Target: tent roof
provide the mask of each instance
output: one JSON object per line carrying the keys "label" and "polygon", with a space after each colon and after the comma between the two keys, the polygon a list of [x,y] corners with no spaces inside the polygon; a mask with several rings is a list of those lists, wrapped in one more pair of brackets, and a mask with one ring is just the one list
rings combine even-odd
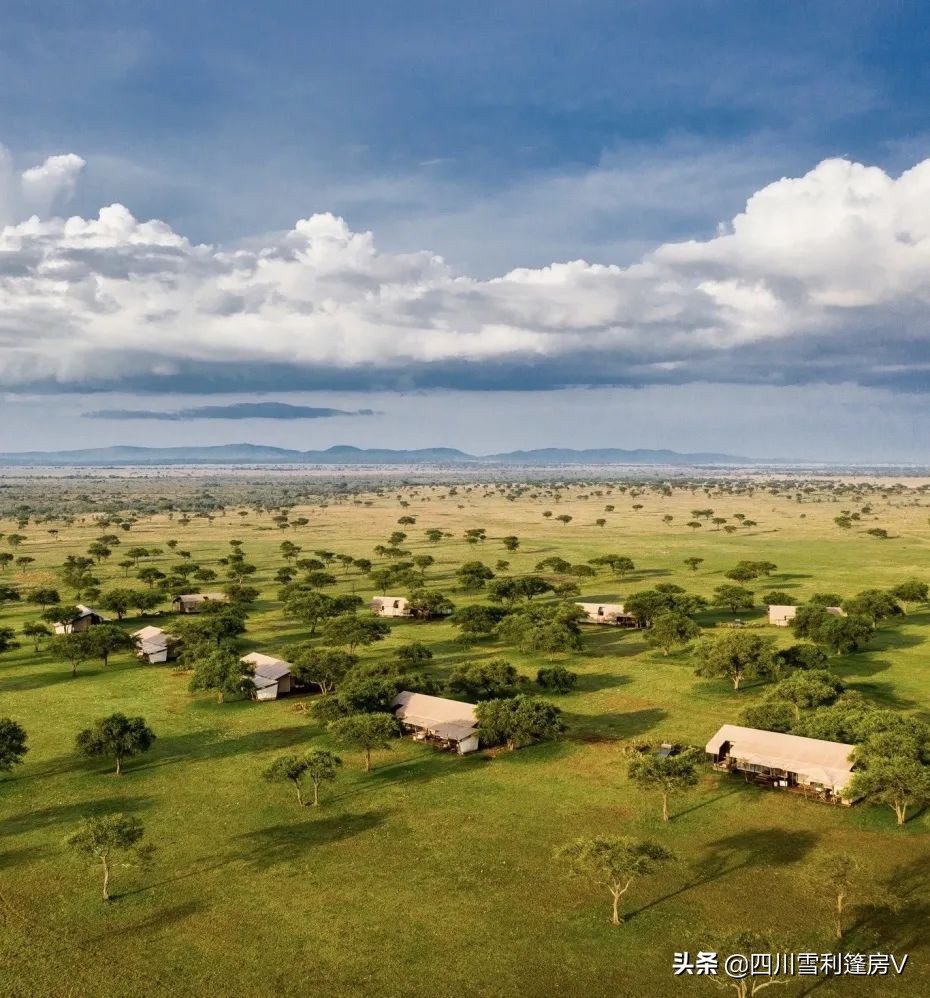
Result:
{"label": "tent roof", "polygon": [[739,760],[758,765],[780,769],[806,776],[810,780],[840,789],[850,780],[852,768],[850,756],[854,749],[852,745],[732,725],[723,725],[706,745],[706,752],[716,755],[725,742],[730,742],[730,755]]}
{"label": "tent roof", "polygon": [[277,679],[262,676],[257,673],[253,678],[253,682],[256,689],[263,689],[277,685]]}
{"label": "tent roof", "polygon": [[280,679],[290,674],[292,666],[288,662],[258,652],[254,652],[242,657],[241,661],[254,667],[256,677],[260,676],[275,682]]}
{"label": "tent roof", "polygon": [[77,616],[79,618],[94,615],[103,617],[98,612],[87,606],[82,604],[77,604],[76,608],[79,612]]}
{"label": "tent roof", "polygon": [[149,625],[131,633],[131,637],[138,639],[141,641],[148,640],[154,637],[164,635],[165,633],[161,628],[151,625]]}
{"label": "tent roof", "polygon": [[397,717],[410,725],[427,730],[442,737],[458,740],[465,738],[473,733],[477,726],[477,720],[475,714],[475,705],[468,703],[404,690],[394,699],[393,706]]}

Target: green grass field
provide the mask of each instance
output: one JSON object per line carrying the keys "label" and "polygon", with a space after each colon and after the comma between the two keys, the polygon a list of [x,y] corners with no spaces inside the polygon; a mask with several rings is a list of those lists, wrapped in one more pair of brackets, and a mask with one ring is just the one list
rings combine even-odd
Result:
{"label": "green grass field", "polygon": [[[898,913],[858,906],[845,950],[910,953],[904,977],[798,981],[767,994],[930,995],[930,814],[917,814],[900,830],[889,809],[829,807],[707,773],[696,790],[673,800],[670,824],[660,822],[658,800],[635,789],[625,778],[623,740],[639,737],[701,744],[763,692],[757,683],[734,694],[727,683],[697,679],[687,651],[663,657],[634,632],[589,627],[584,652],[564,659],[581,677],[577,692],[556,699],[565,712],[568,734],[558,743],[460,758],[401,740],[365,774],[359,754],[340,750],[346,764],[318,810],[298,807],[289,788],[265,782],[261,771],[282,751],[330,744],[324,728],[294,706],[301,697],[225,704],[187,692],[187,676],[122,655],[71,678],[69,667],[27,643],[0,656],[0,714],[22,722],[31,738],[27,760],[0,783],[0,994],[12,996],[258,995],[513,996],[573,995],[664,996],[717,993],[711,982],[671,976],[672,952],[699,949],[721,928],[741,926],[790,934],[797,949],[834,951],[825,903],[804,880],[808,861],[822,849],[850,849],[910,898]],[[915,491],[870,494],[872,517],[843,532],[832,519],[852,501],[833,502],[818,490],[801,502],[759,490],[751,497],[675,489],[672,496],[620,494],[609,485],[565,487],[558,502],[535,486],[513,502],[492,490],[422,486],[293,510],[311,521],[300,529],[277,530],[268,514],[226,515],[181,526],[163,514],[139,519],[122,543],[161,546],[175,536],[200,565],[211,565],[240,537],[263,594],[250,617],[244,646],[277,655],[306,635],[275,600],[280,541],[369,557],[405,513],[418,518],[403,546],[437,558],[426,579],[459,604],[482,598],[454,592],[453,571],[463,560],[507,558],[516,574],[554,553],[576,563],[608,551],[630,555],[638,569],[621,583],[604,572],[583,584],[583,596],[613,600],[666,580],[707,596],[738,559],[771,559],[779,570],[755,590],[850,593],[930,575],[930,500]],[[888,706],[928,717],[929,607],[916,607],[903,619],[883,626],[869,650],[831,663],[847,683]],[[553,858],[553,849],[581,835],[626,833],[655,837],[676,852],[676,864],[634,890],[624,926],[610,926],[608,891],[572,877]],[[150,868],[117,869],[112,904],[101,903],[96,872],[65,848],[62,841],[84,815],[118,811],[137,814],[158,851]],[[159,739],[119,777],[74,755],[74,734],[95,718],[117,710],[144,715]],[[448,622],[403,622],[362,656],[376,659],[414,638],[429,645],[438,677],[466,658],[504,656],[531,677],[545,661],[490,642],[463,649]],[[55,569],[103,532],[88,516],[52,535],[30,522],[18,553],[36,558],[25,574],[8,568],[1,581],[62,586]],[[733,533],[685,526],[694,507],[748,515],[758,526]],[[21,627],[39,608],[15,602],[0,608],[0,626]],[[337,568],[338,590],[376,594],[366,577]],[[118,550],[100,572],[105,587],[122,579]],[[486,527],[488,540],[474,547],[461,540],[467,527]],[[436,526],[455,535],[434,546],[425,541],[422,530]],[[135,487],[170,494],[171,482],[154,478]],[[498,537],[518,534],[521,549],[508,555]],[[114,487],[95,479],[79,488],[101,496]],[[882,542],[863,533],[866,526],[886,527],[892,538]],[[545,509],[573,516],[567,526],[541,516]],[[682,564],[689,555],[706,559],[695,574]],[[729,616],[715,611],[700,617],[706,627]],[[127,630],[148,621],[129,614]],[[786,644],[791,634],[765,629]],[[12,507],[16,485],[2,495]]]}

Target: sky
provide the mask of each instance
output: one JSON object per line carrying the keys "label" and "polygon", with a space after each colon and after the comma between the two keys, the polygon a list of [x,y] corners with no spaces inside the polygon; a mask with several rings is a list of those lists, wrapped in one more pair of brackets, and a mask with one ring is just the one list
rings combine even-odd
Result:
{"label": "sky", "polygon": [[5,0],[0,54],[0,451],[134,444],[253,442],[312,449],[338,444],[385,447],[455,446],[476,454],[543,446],[663,448],[809,460],[930,463],[930,131],[928,127],[930,8],[920,2],[585,2],[282,2]]}

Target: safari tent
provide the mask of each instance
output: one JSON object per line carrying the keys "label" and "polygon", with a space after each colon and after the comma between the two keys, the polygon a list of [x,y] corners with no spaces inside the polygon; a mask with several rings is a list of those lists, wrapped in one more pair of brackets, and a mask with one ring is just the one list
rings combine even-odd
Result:
{"label": "safari tent", "polygon": [[716,770],[742,773],[747,780],[778,788],[794,790],[835,803],[850,804],[846,789],[851,779],[853,745],[727,724],[719,729],[706,745],[706,752]]}
{"label": "safari tent", "polygon": [[479,745],[475,704],[403,690],[393,702],[392,709],[404,728],[414,733],[415,740],[436,742],[442,747],[451,749],[463,755],[477,750]]}

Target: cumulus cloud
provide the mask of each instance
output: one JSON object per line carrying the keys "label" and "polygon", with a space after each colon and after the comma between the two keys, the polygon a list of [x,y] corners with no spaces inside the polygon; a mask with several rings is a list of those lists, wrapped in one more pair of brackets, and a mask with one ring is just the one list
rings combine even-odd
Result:
{"label": "cumulus cloud", "polygon": [[[0,228],[0,383],[10,386],[115,387],[198,390],[248,388],[555,387],[570,384],[631,384],[724,381],[780,384],[828,380],[930,389],[930,159],[895,178],[877,168],[834,158],[821,163],[805,175],[764,186],[713,239],[661,245],[630,266],[564,262],[480,280],[455,272],[435,253],[380,253],[370,232],[353,232],[343,219],[324,213],[301,220],[287,232],[237,246],[194,245],[162,221],[138,221],[122,204],[109,205],[96,218],[32,216]],[[46,161],[34,189],[62,191],[77,168]]]}
{"label": "cumulus cloud", "polygon": [[223,405],[209,405],[170,410],[106,409],[83,413],[84,418],[111,420],[185,421],[202,419],[221,420],[265,419],[286,420],[320,419],[342,416],[371,416],[376,414],[372,409],[346,410],[324,407],[315,407],[274,402],[264,402],[252,403],[242,402]]}
{"label": "cumulus cloud", "polygon": [[22,171],[17,170],[7,149],[0,145],[0,223],[7,224],[21,220],[33,214],[45,216],[73,195],[78,178],[86,164],[82,158],[74,154],[57,155],[49,157],[41,164]]}

